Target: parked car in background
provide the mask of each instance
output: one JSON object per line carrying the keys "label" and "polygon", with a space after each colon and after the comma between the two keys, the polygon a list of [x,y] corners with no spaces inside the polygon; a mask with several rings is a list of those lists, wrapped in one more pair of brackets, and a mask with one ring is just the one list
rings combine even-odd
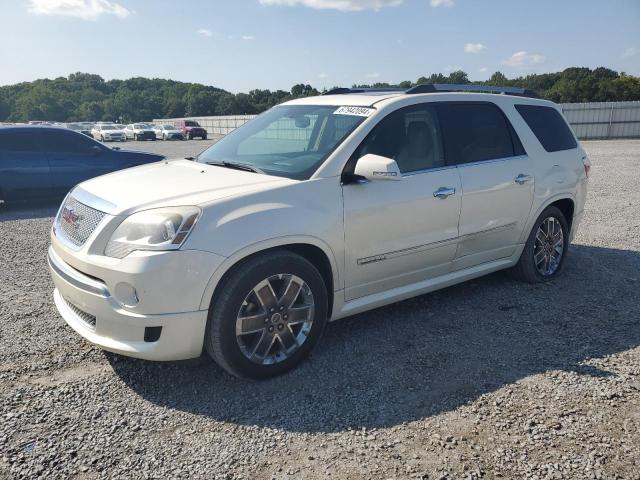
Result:
{"label": "parked car in background", "polygon": [[181,131],[177,129],[174,125],[166,124],[161,125],[157,125],[153,127],[154,132],[157,138],[164,140],[183,140],[184,136]]}
{"label": "parked car in background", "polygon": [[174,124],[177,129],[182,133],[185,138],[190,140],[197,137],[203,140],[207,140],[207,130],[200,126],[198,122],[194,120],[177,120]]}
{"label": "parked car in background", "polygon": [[91,137],[92,136],[91,131],[91,127],[88,126],[82,123],[65,123],[64,127]]}
{"label": "parked car in background", "polygon": [[[590,162],[557,105],[520,88],[469,85],[421,85],[405,91],[338,89],[322,96],[297,99],[271,109],[237,129],[197,156],[196,163],[183,159],[150,165],[86,181],[70,192],[55,221],[48,261],[55,285],[54,298],[60,314],[76,332],[109,351],[154,360],[172,360],[198,357],[204,349],[224,370],[241,377],[262,378],[279,374],[302,362],[320,338],[327,322],[419,295],[510,267],[516,277],[528,282],[548,282],[558,276],[584,213]],[[563,293],[552,283],[546,290],[550,300]],[[86,218],[75,219],[77,210]]]}
{"label": "parked car in background", "polygon": [[119,127],[114,124],[96,124],[92,130],[91,129],[91,134],[94,139],[99,140],[103,142],[110,141],[125,141],[126,139],[123,131]]}
{"label": "parked car in background", "polygon": [[0,128],[0,203],[62,197],[75,185],[90,178],[125,168],[163,160],[163,156],[154,154],[116,149],[108,147],[78,132],[66,128],[29,126],[9,126]]}
{"label": "parked car in background", "polygon": [[156,134],[152,127],[148,126],[148,124],[140,123],[136,123],[134,124],[130,124],[125,127],[124,131],[126,139],[139,140],[156,140]]}

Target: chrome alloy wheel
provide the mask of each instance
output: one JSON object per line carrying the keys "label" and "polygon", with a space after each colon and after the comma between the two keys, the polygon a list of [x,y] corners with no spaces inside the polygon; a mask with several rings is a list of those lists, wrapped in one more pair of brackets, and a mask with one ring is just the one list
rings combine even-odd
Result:
{"label": "chrome alloy wheel", "polygon": [[553,217],[547,217],[540,225],[536,233],[533,252],[534,257],[534,261],[536,268],[541,275],[546,277],[552,275],[558,270],[564,251],[564,234],[561,224],[557,218]]}
{"label": "chrome alloy wheel", "polygon": [[246,296],[238,313],[236,321],[236,338],[241,351],[246,358],[255,363],[265,365],[277,363],[287,359],[301,347],[310,333],[314,316],[314,299],[310,287],[300,278],[291,274],[277,274],[265,279],[256,285]]}

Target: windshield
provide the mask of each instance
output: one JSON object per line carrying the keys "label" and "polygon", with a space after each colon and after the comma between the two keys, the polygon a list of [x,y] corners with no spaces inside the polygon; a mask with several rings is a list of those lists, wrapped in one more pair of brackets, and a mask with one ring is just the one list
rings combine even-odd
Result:
{"label": "windshield", "polygon": [[103,130],[117,130],[118,128],[116,126],[112,125],[102,125],[101,128]]}
{"label": "windshield", "polygon": [[363,121],[365,117],[341,113],[338,106],[293,105],[276,107],[262,114],[226,136],[199,155],[197,161],[203,163],[216,163],[229,162],[251,166],[268,174],[301,180],[308,179],[341,142],[348,135]]}
{"label": "windshield", "polygon": [[185,126],[195,127],[199,127],[200,126],[198,122],[194,121],[185,121]]}
{"label": "windshield", "polygon": [[146,124],[134,124],[133,127],[135,129],[144,129],[148,128]]}
{"label": "windshield", "polygon": [[172,125],[164,125],[160,127],[167,130],[175,130],[175,127]]}

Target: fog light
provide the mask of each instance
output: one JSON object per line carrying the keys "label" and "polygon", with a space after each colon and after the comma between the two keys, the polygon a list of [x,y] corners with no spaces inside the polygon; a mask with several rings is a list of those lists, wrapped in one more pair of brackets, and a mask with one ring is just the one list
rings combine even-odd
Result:
{"label": "fog light", "polygon": [[134,287],[127,283],[123,282],[119,283],[115,286],[114,293],[115,298],[124,306],[129,307],[135,307],[139,303],[139,299],[136,291]]}

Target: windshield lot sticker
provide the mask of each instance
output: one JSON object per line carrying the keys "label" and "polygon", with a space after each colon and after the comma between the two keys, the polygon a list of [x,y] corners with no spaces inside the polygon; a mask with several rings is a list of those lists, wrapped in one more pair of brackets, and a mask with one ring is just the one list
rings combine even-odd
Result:
{"label": "windshield lot sticker", "polygon": [[366,117],[370,116],[375,110],[375,109],[365,107],[349,106],[342,106],[332,113],[339,115],[352,115]]}

